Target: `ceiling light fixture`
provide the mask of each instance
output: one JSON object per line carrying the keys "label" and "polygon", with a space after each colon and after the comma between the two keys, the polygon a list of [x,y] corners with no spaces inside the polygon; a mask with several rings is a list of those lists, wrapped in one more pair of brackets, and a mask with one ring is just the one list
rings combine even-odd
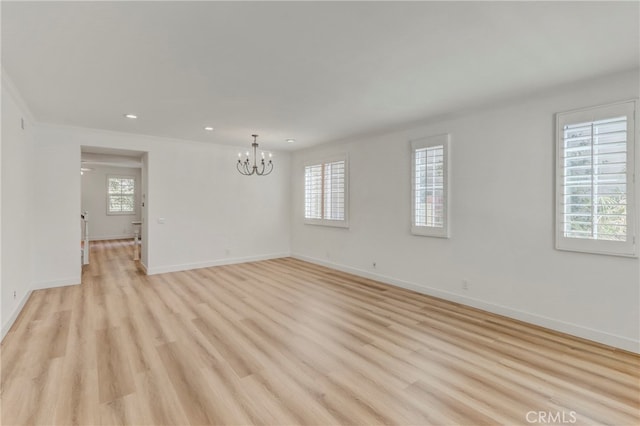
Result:
{"label": "ceiling light fixture", "polygon": [[208,126],[207,126],[203,128],[205,129],[203,130],[210,131],[214,131],[214,127]]}
{"label": "ceiling light fixture", "polygon": [[137,115],[133,114],[124,114],[124,117],[130,119],[136,119],[138,118]]}
{"label": "ceiling light fixture", "polygon": [[287,141],[285,142],[290,143],[294,143],[295,141],[295,139],[291,138],[285,140]]}
{"label": "ceiling light fixture", "polygon": [[269,158],[268,163],[265,163],[265,152],[261,152],[260,166],[258,166],[257,159],[257,150],[258,146],[257,139],[258,135],[254,134],[251,136],[255,139],[252,144],[253,152],[253,165],[251,165],[250,156],[250,152],[247,150],[245,158],[246,159],[242,160],[242,153],[238,153],[237,170],[243,175],[249,176],[255,174],[261,176],[265,176],[271,173],[273,169],[272,156],[271,152],[268,154]]}

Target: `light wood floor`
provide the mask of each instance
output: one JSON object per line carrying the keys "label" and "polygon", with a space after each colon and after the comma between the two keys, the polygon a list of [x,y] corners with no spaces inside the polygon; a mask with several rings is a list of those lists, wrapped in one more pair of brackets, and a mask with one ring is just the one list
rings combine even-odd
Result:
{"label": "light wood floor", "polygon": [[563,413],[566,423],[587,424],[640,425],[639,402],[640,357],[614,349],[289,258],[146,277],[135,268],[130,240],[92,243],[91,264],[84,269],[82,285],[34,292],[2,345],[2,424],[135,424],[267,424],[278,425],[309,424],[523,424],[539,418],[537,412]]}

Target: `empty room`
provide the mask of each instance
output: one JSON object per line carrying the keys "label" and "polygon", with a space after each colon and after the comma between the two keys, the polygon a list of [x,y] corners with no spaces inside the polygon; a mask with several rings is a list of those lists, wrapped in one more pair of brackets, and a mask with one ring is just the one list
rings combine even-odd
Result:
{"label": "empty room", "polygon": [[636,425],[640,424],[640,186],[636,175],[640,162],[640,1],[501,2],[161,1],[1,1],[1,10],[0,289],[1,346],[0,425]]}

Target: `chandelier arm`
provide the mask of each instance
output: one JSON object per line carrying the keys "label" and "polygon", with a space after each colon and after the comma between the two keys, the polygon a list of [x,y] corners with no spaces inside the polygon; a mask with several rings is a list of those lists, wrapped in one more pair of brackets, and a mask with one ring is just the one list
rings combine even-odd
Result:
{"label": "chandelier arm", "polygon": [[242,163],[241,162],[239,159],[237,163],[236,162],[236,167],[239,173],[243,174],[243,175],[245,174],[241,168]]}
{"label": "chandelier arm", "polygon": [[244,175],[248,175],[247,171],[246,164],[247,163],[243,162],[242,163],[238,165],[238,169],[240,173]]}
{"label": "chandelier arm", "polygon": [[243,162],[241,167],[242,167],[241,173],[244,175],[249,176],[252,174],[249,167],[249,163],[248,159],[244,162]]}
{"label": "chandelier arm", "polygon": [[270,174],[273,170],[273,163],[270,161],[268,164],[269,167],[267,172],[262,175],[265,176],[266,176]]}

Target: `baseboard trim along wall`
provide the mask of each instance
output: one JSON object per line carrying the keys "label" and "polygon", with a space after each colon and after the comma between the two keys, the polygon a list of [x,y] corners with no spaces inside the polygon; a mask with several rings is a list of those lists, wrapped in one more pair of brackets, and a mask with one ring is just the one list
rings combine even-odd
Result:
{"label": "baseboard trim along wall", "polygon": [[233,258],[228,258],[211,261],[185,264],[163,266],[148,268],[146,273],[149,275],[154,275],[164,273],[176,272],[197,269],[233,264],[267,260],[279,258],[290,257],[290,253],[278,253],[252,256]]}
{"label": "baseboard trim along wall", "polygon": [[291,254],[291,257],[348,273],[382,282],[391,285],[415,291],[430,296],[484,310],[493,313],[550,329],[636,353],[640,353],[640,342],[629,338],[550,318],[481,300],[410,282],[405,281],[340,264],[302,255]]}
{"label": "baseboard trim along wall", "polygon": [[79,285],[81,282],[81,276],[76,276],[78,277],[73,277],[56,280],[50,281],[45,281],[34,283],[32,285],[32,290],[46,289],[74,285]]}
{"label": "baseboard trim along wall", "polygon": [[4,338],[11,328],[21,312],[32,293],[32,290],[29,290],[23,297],[20,302],[16,307],[11,315],[6,322],[2,327],[0,341],[4,339]]}
{"label": "baseboard trim along wall", "polygon": [[[371,279],[395,286],[411,290],[427,295],[462,304],[536,325],[626,350],[635,353],[640,353],[640,342],[621,336],[542,316],[473,298],[414,283],[340,264],[302,255],[286,253],[270,254],[226,259],[204,262],[164,266],[149,269],[141,263],[148,275],[152,275],[233,264],[281,258],[290,256],[297,259]],[[2,327],[2,340],[8,332],[34,290],[59,287],[79,284],[81,280],[79,276],[58,280],[34,283],[31,290],[26,293],[8,320]]]}
{"label": "baseboard trim along wall", "polygon": [[134,234],[124,234],[126,235],[121,235],[101,236],[91,236],[89,237],[89,241],[100,241],[111,240],[128,239],[132,239],[134,238]]}

